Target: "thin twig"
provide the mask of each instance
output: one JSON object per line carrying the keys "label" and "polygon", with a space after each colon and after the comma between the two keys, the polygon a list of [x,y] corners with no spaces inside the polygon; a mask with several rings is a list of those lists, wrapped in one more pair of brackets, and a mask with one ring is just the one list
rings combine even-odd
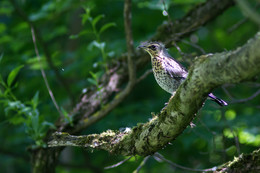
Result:
{"label": "thin twig", "polygon": [[145,71],[145,73],[144,73],[137,79],[136,83],[138,83],[142,81],[144,79],[150,74],[152,73],[152,69],[148,69],[150,70]]}
{"label": "thin twig", "polygon": [[260,26],[260,15],[252,8],[250,6],[248,2],[244,0],[236,0],[236,2],[244,14],[246,16],[254,22]]}
{"label": "thin twig", "polygon": [[226,95],[227,93],[227,95],[231,100],[234,99],[234,98],[227,89],[226,86],[227,85],[224,85],[221,87],[225,93]]}
{"label": "thin twig", "polygon": [[134,52],[133,41],[132,35],[131,22],[131,0],[125,0],[124,7],[124,22],[126,38],[127,48],[128,53],[127,57],[128,65],[129,78],[129,82],[131,85],[132,86],[134,85],[136,76],[135,75],[135,67],[134,63],[132,59],[132,56]]}
{"label": "thin twig", "polygon": [[140,164],[135,171],[132,172],[134,173],[138,173],[143,166],[144,166],[147,161],[151,156],[147,156],[147,158],[146,156]]}
{"label": "thin twig", "polygon": [[163,156],[157,152],[157,153],[154,154],[154,157],[156,157],[164,161],[174,167],[179,168],[185,170],[191,171],[204,172],[214,171],[216,170],[215,166],[214,168],[204,169],[194,169],[182,166],[175,163],[171,161],[164,158],[164,156]]}
{"label": "thin twig", "polygon": [[40,67],[41,73],[43,78],[48,91],[53,103],[54,103],[55,107],[59,113],[60,115],[60,116],[64,117],[64,116],[60,109],[58,105],[51,89],[48,82],[45,72],[42,67],[41,63],[40,64],[40,60],[41,62],[39,52],[37,46],[36,41],[35,34],[33,26],[31,26],[32,39],[33,41],[35,51],[38,61],[40,65]]}
{"label": "thin twig", "polygon": [[232,26],[229,28],[228,28],[227,32],[230,34],[231,33],[243,24],[248,21],[248,17],[246,17],[240,20]]}
{"label": "thin twig", "polygon": [[[248,21],[248,19],[250,18],[246,17],[240,20],[228,29],[227,30],[228,33],[230,33],[237,29],[239,27],[243,24]],[[255,11],[260,5],[260,3],[257,3],[253,8]]]}
{"label": "thin twig", "polygon": [[49,66],[54,72],[58,80],[62,85],[65,89],[69,95],[71,99],[72,103],[74,100],[74,95],[71,91],[68,84],[61,74],[60,75],[59,71],[54,64],[51,57],[51,53],[49,52],[48,47],[44,41],[43,40],[38,30],[34,24],[27,16],[25,13],[14,0],[10,0],[11,3],[16,11],[19,15],[30,27],[34,29],[35,38],[36,38],[41,46],[44,53],[46,57],[47,62]]}
{"label": "thin twig", "polygon": [[191,42],[185,41],[187,40],[182,40],[180,41],[191,46],[199,50],[202,54],[206,54],[206,52],[203,48],[198,45]]}
{"label": "thin twig", "polygon": [[131,156],[115,164],[110,166],[104,167],[104,169],[109,169],[117,167],[121,165],[133,157],[134,156]]}
{"label": "thin twig", "polygon": [[260,93],[260,89],[258,90],[253,94],[249,97],[248,98],[240,99],[235,99],[230,102],[231,103],[244,103],[249,101],[253,99],[259,95]]}

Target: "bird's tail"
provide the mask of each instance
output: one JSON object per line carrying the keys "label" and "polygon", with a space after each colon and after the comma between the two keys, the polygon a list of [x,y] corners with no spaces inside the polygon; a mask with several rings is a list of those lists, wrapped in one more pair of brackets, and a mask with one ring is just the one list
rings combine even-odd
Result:
{"label": "bird's tail", "polygon": [[228,105],[225,101],[221,99],[216,97],[216,96],[211,93],[207,96],[209,97],[214,101],[221,106],[227,106]]}

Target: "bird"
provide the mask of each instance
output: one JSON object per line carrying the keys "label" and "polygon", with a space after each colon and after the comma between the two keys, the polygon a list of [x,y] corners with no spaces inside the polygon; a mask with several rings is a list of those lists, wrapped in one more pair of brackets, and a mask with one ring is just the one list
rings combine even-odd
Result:
{"label": "bird", "polygon": [[[187,78],[188,74],[187,70],[169,54],[163,43],[155,41],[152,41],[148,42],[144,42],[137,48],[140,48],[144,50],[150,54],[151,58],[152,69],[155,79],[160,87],[167,92],[171,94],[173,94],[185,79]],[[223,100],[217,97],[212,93],[211,92],[208,96],[210,99],[214,101],[221,106],[226,106],[229,104]]]}

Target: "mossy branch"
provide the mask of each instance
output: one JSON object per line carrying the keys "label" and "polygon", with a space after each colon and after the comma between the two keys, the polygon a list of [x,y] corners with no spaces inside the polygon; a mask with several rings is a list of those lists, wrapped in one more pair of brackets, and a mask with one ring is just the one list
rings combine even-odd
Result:
{"label": "mossy branch", "polygon": [[260,73],[260,32],[259,32],[243,46],[231,51],[206,55],[198,57],[189,71],[188,77],[178,89],[175,95],[169,100],[169,104],[158,114],[153,119],[148,122],[126,130],[122,132],[109,130],[100,134],[94,134],[83,136],[72,136],[68,134],[60,133],[55,133],[52,140],[48,143],[49,147],[66,146],[88,147],[96,149],[103,149],[109,151],[110,153],[124,155],[139,155],[146,156],[154,153],[166,145],[171,141],[180,135],[183,131],[190,123],[195,116],[197,112],[202,106],[208,94],[215,88],[226,83],[237,83],[251,79]]}

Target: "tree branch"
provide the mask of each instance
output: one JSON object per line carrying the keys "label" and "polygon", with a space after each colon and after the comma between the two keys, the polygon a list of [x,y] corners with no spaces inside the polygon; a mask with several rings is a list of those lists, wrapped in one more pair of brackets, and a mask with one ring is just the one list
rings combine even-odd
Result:
{"label": "tree branch", "polygon": [[260,162],[260,149],[259,149],[249,154],[242,154],[238,157],[236,157],[232,160],[234,161],[230,161],[220,166],[219,167],[215,172],[259,172],[260,170],[259,164]]}
{"label": "tree branch", "polygon": [[102,149],[114,154],[127,155],[135,155],[135,154],[144,156],[151,155],[166,145],[171,141],[180,135],[183,131],[190,123],[195,116],[198,110],[200,109],[208,94],[215,88],[226,83],[238,83],[246,80],[250,80],[260,72],[260,32],[258,32],[255,37],[251,39],[243,46],[232,51],[199,56],[189,71],[189,75],[182,85],[178,89],[173,97],[169,100],[169,104],[158,114],[150,121],[144,124],[141,124],[131,129],[127,129],[123,132],[113,131],[109,130],[100,134],[94,134],[83,136],[72,136],[66,133],[55,133],[52,140],[48,142],[49,147],[68,146],[89,147],[95,149]]}

